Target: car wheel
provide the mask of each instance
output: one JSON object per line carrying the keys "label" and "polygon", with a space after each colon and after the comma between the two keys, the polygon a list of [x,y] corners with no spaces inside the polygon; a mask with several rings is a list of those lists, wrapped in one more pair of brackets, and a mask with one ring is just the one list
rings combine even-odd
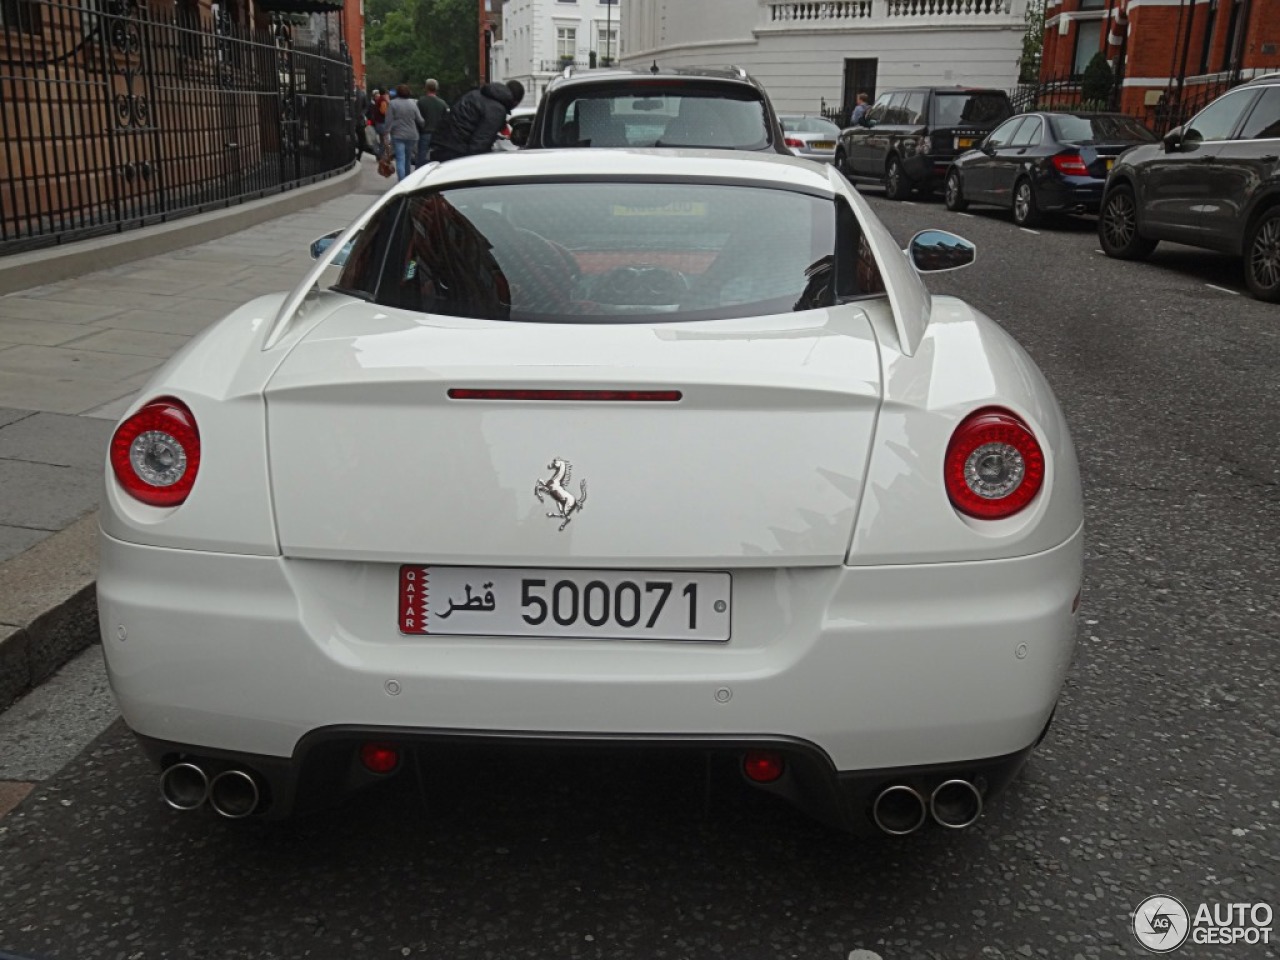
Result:
{"label": "car wheel", "polygon": [[944,200],[946,209],[957,212],[961,212],[967,209],[969,205],[969,201],[963,197],[961,180],[958,171],[953,169],[949,172],[946,180]]}
{"label": "car wheel", "polygon": [[1251,294],[1261,301],[1280,302],[1280,207],[1272,207],[1263,214],[1253,226],[1247,241],[1244,260],[1246,283]]}
{"label": "car wheel", "polygon": [[1013,200],[1013,218],[1015,223],[1021,227],[1032,228],[1041,221],[1041,215],[1037,205],[1033,186],[1029,180],[1021,179],[1015,186]]}
{"label": "car wheel", "polygon": [[898,200],[904,200],[909,197],[912,187],[898,158],[891,157],[886,168],[885,184],[886,196],[891,199]]}
{"label": "car wheel", "polygon": [[1131,187],[1127,185],[1119,185],[1110,190],[1104,198],[1098,224],[1098,233],[1101,248],[1107,256],[1119,259],[1140,259],[1149,255],[1156,247],[1157,241],[1142,236],[1138,230],[1137,204]]}

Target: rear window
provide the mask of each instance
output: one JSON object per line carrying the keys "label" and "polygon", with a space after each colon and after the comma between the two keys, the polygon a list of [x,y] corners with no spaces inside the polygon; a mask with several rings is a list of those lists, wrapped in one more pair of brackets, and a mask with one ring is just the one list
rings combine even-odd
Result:
{"label": "rear window", "polygon": [[[497,183],[413,194],[382,214],[397,221],[383,257],[353,257],[345,268],[338,287],[362,291],[376,288],[371,301],[387,306],[459,317],[538,322],[613,322],[711,319],[784,313],[832,305],[836,295],[837,201],[788,190],[706,183],[592,182]],[[876,263],[871,260],[844,268],[838,286],[842,297],[883,292]],[[856,243],[857,220],[847,209],[840,218],[841,249],[867,251]],[[365,275],[380,259],[376,283]],[[376,222],[366,231],[386,236]]]}
{"label": "rear window", "polygon": [[779,118],[785,132],[794,132],[824,134],[834,137],[838,135],[841,130],[836,125],[824,119],[808,117],[783,117]]}
{"label": "rear window", "polygon": [[990,128],[1011,116],[1013,112],[1007,96],[1000,92],[935,92],[933,107],[933,125],[940,127],[972,126]]}
{"label": "rear window", "polygon": [[1049,117],[1057,140],[1077,144],[1119,142],[1155,142],[1156,135],[1137,120],[1122,116],[1099,116],[1095,117],[1064,115]]}
{"label": "rear window", "polygon": [[682,81],[677,87],[668,82],[636,83],[610,88],[590,87],[571,96],[567,93],[554,101],[547,123],[546,147],[701,147],[750,150],[766,149],[772,141],[764,103],[758,93],[748,86],[727,85],[696,87]]}

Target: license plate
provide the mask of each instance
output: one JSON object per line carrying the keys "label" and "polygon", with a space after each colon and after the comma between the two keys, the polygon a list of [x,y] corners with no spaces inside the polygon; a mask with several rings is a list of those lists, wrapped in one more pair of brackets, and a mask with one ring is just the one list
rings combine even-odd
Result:
{"label": "license plate", "polygon": [[834,141],[815,141],[810,144],[811,149],[818,150],[833,150],[835,146]]}
{"label": "license plate", "polygon": [[956,139],[956,145],[957,149],[964,149],[971,148],[975,140],[971,137],[960,137]]}
{"label": "license plate", "polygon": [[522,568],[491,568],[401,565],[399,578],[398,629],[402,635],[454,635],[636,640],[726,641],[730,638],[731,578],[728,573]]}

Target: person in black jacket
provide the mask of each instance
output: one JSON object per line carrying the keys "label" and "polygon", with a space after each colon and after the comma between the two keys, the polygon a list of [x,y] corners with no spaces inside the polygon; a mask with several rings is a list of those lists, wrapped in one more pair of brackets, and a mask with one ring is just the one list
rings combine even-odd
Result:
{"label": "person in black jacket", "polygon": [[431,142],[431,160],[443,162],[461,157],[489,152],[506,123],[509,112],[522,101],[524,90],[523,85],[513,80],[506,83],[491,83],[470,91],[460,98],[441,122]]}

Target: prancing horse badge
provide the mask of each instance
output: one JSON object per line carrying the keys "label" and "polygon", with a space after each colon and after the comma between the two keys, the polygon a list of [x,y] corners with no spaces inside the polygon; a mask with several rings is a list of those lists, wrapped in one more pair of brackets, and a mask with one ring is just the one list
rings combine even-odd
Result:
{"label": "prancing horse badge", "polygon": [[587,487],[585,479],[581,480],[579,495],[575,497],[567,488],[571,477],[572,464],[560,457],[551,461],[547,468],[553,472],[549,480],[536,480],[534,488],[534,493],[539,502],[545,503],[545,497],[549,495],[556,507],[556,512],[547,513],[546,517],[563,520],[558,531],[563,531],[576,513],[581,511],[587,498]]}

